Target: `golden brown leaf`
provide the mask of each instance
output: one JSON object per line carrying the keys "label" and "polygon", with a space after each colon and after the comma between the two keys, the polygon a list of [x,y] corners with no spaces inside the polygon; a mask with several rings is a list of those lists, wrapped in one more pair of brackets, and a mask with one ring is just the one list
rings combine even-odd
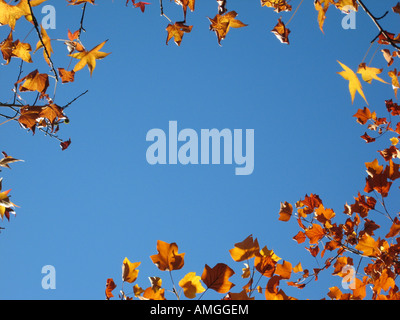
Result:
{"label": "golden brown leaf", "polygon": [[176,243],[170,243],[172,244],[159,240],[157,242],[157,248],[158,254],[150,256],[151,259],[156,266],[162,271],[168,270],[170,271],[174,270],[178,270],[182,268],[184,264],[184,257],[185,253],[178,254],[178,247]]}
{"label": "golden brown leaf", "polygon": [[282,221],[289,221],[292,215],[293,209],[292,205],[289,203],[285,201],[283,204],[282,201],[280,205],[279,220]]}
{"label": "golden brown leaf", "polygon": [[282,21],[280,17],[277,24],[271,32],[279,39],[281,43],[288,44],[289,44],[289,39],[288,37],[291,31],[289,30],[291,29],[286,28],[285,24]]}
{"label": "golden brown leaf", "polygon": [[210,28],[210,30],[215,31],[218,40],[218,44],[221,45],[221,40],[225,39],[226,36],[231,28],[239,28],[247,26],[247,25],[240,21],[240,20],[235,19],[238,14],[234,11],[230,11],[222,15],[218,14],[212,19],[208,18],[211,23]]}
{"label": "golden brown leaf", "polygon": [[84,51],[68,55],[70,56],[79,60],[80,60],[75,66],[73,70],[75,72],[76,72],[82,69],[87,65],[89,69],[90,73],[91,76],[96,66],[96,60],[100,60],[108,56],[111,53],[106,53],[98,51],[106,44],[107,40],[106,40],[89,51],[84,50]]}
{"label": "golden brown leaf", "polygon": [[250,259],[256,255],[259,251],[260,250],[259,245],[257,239],[253,240],[253,239],[252,235],[249,235],[246,239],[241,242],[234,245],[234,248],[229,250],[231,256],[234,261],[239,262]]}
{"label": "golden brown leaf", "polygon": [[230,268],[230,267],[223,263],[219,263],[212,268],[211,268],[206,264],[202,274],[201,279],[209,289],[212,289],[219,293],[227,293],[235,285],[229,281],[230,277],[236,273]]}
{"label": "golden brown leaf", "polygon": [[142,262],[139,262],[131,263],[128,258],[125,258],[122,265],[122,280],[127,282],[132,283],[136,280],[138,276],[139,270],[137,269],[141,263]]}
{"label": "golden brown leaf", "polygon": [[171,38],[174,38],[174,42],[179,46],[180,46],[184,33],[190,33],[192,29],[193,26],[188,26],[186,25],[182,22],[175,22],[173,25],[169,24],[166,29],[168,33],[166,43],[167,45]]}

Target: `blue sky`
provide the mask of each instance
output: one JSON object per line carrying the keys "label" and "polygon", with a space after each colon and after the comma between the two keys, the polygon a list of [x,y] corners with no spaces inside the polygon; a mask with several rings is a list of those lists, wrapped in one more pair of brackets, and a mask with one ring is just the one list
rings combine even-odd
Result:
{"label": "blue sky", "polygon": [[[197,1],[195,13],[188,12],[187,23],[194,26],[191,34],[185,34],[180,48],[172,42],[165,44],[167,20],[159,15],[158,1],[151,1],[144,14],[121,1],[103,1],[87,6],[82,41],[89,49],[109,38],[101,51],[113,53],[98,63],[91,78],[87,68],[77,73],[75,82],[57,87],[56,102],[62,106],[86,90],[90,91],[66,110],[71,122],[60,129],[60,137],[73,140],[69,150],[61,151],[57,141],[38,132],[33,136],[13,123],[0,126],[1,148],[12,156],[26,160],[2,171],[4,189],[12,188],[12,200],[19,206],[16,217],[1,225],[6,228],[0,235],[0,299],[104,299],[105,279],[113,277],[120,289],[122,260],[126,257],[132,262],[141,261],[138,284],[147,288],[149,276],[162,276],[166,288],[170,288],[169,275],[158,271],[148,256],[156,254],[156,241],[177,242],[180,252],[186,252],[184,268],[173,275],[176,283],[191,270],[201,275],[205,264],[228,263],[235,271],[236,293],[245,283],[240,277],[242,265],[231,260],[228,250],[251,234],[279,256],[295,264],[301,261],[304,268],[318,267],[318,263],[291,238],[298,232],[297,224],[278,222],[280,202],[287,201],[293,203],[311,193],[319,194],[326,207],[332,208],[341,216],[345,202],[351,203],[364,186],[365,163],[377,157],[377,145],[367,145],[359,137],[366,131],[351,116],[366,104],[358,94],[352,106],[346,81],[336,73],[342,70],[337,60],[356,70],[378,30],[363,12],[357,13],[357,29],[343,30],[340,24],[344,15],[334,9],[329,9],[323,35],[318,26],[317,14],[311,1],[305,1],[290,24],[290,46],[281,44],[271,32],[279,16],[268,8],[261,8],[259,1],[229,1],[227,9],[237,11],[239,19],[249,26],[231,30],[220,48],[206,18],[216,16],[216,1]],[[155,127],[168,131],[168,122],[177,121],[179,130],[190,127],[199,133],[201,129],[255,129],[255,171],[249,176],[235,176],[234,165],[149,165],[146,160],[146,133]],[[51,38],[65,39],[68,29],[75,31],[79,26],[81,7],[67,6],[65,1],[46,1],[57,9],[57,29],[48,31]],[[321,276],[321,280],[310,284],[302,291],[288,289],[287,294],[302,298],[324,298],[330,286],[340,286],[340,278]],[[376,82],[371,85],[362,83],[371,109],[384,110],[384,100],[394,98],[391,86]],[[14,59],[9,66],[1,66],[0,82],[2,94],[7,97],[17,76],[19,62]],[[43,290],[41,268],[52,264],[56,269],[57,290]],[[55,67],[67,67],[70,62],[63,42],[53,42]],[[378,15],[397,2],[366,1],[371,10]],[[181,8],[166,0],[164,11],[173,20],[181,20]],[[394,30],[399,27],[398,18],[390,14],[382,23]],[[24,38],[31,26],[22,19],[16,25],[23,31],[13,39]],[[36,66],[24,64],[24,72],[28,73],[39,66],[41,72],[48,72],[48,67],[40,62]],[[371,65],[382,69],[386,64],[379,52]],[[9,32],[8,27],[0,27],[0,36],[5,39]],[[33,32],[26,38],[34,47],[37,41]],[[207,291],[205,298],[222,297]],[[284,23],[292,13],[282,13]],[[33,59],[44,60],[39,51]]]}

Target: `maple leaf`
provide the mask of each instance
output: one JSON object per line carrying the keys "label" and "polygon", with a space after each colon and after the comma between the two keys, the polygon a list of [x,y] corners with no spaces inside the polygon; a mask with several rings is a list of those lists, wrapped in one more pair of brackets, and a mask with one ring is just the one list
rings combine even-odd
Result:
{"label": "maple leaf", "polygon": [[367,123],[368,120],[376,120],[376,113],[375,111],[371,113],[371,111],[366,107],[362,108],[364,109],[358,109],[357,113],[352,116],[357,118],[357,122],[363,125]]}
{"label": "maple leaf", "polygon": [[370,136],[365,132],[364,135],[360,136],[366,143],[371,143],[375,141],[376,139]]}
{"label": "maple leaf", "polygon": [[108,278],[106,284],[106,288],[105,293],[107,301],[108,300],[112,297],[114,297],[114,295],[112,293],[113,290],[117,287],[115,283],[112,278]]}
{"label": "maple leaf", "polygon": [[145,7],[146,5],[150,5],[151,4],[147,2],[143,2],[141,1],[137,3],[135,3],[133,4],[135,8],[140,8],[143,13],[145,12]]}
{"label": "maple leaf", "polygon": [[13,56],[21,58],[24,61],[30,63],[32,63],[32,61],[30,53],[32,51],[31,47],[29,43],[23,43],[18,40],[17,39],[14,43],[14,48],[12,52],[12,54]]}
{"label": "maple leaf", "polygon": [[[5,215],[9,220],[9,214],[10,212],[14,213],[15,212],[11,209],[17,206],[11,202],[8,195],[11,190],[12,189],[9,190],[1,192],[0,193],[0,215],[1,219],[3,219]],[[0,178],[0,191],[1,191],[1,186],[2,178]]]}
{"label": "maple leaf", "polygon": [[326,14],[328,9],[331,4],[334,4],[332,0],[315,0],[314,2],[314,6],[315,8],[318,12],[318,18],[317,18],[319,25],[320,29],[324,34],[323,26],[326,18]]}
{"label": "maple leaf", "polygon": [[236,19],[237,14],[235,11],[231,11],[222,15],[218,14],[212,19],[208,18],[211,23],[210,28],[210,30],[215,31],[218,40],[218,44],[221,45],[221,41],[225,38],[231,28],[239,28],[247,26],[247,24],[245,24],[239,20]]}
{"label": "maple leaf", "polygon": [[201,277],[200,276],[196,276],[196,272],[188,272],[190,273],[186,274],[184,278],[180,280],[179,285],[183,290],[184,294],[187,298],[191,299],[195,298],[197,293],[201,293],[205,291],[205,289],[202,285],[200,281]]}
{"label": "maple leaf", "polygon": [[397,236],[400,232],[400,222],[398,218],[396,217],[395,217],[388,233],[385,237],[387,238],[392,237],[393,237]]}
{"label": "maple leaf", "polygon": [[366,64],[365,63],[361,63],[358,68],[358,69],[357,73],[362,75],[362,79],[366,82],[370,84],[372,81],[374,79],[386,84],[388,84],[387,82],[377,76],[378,74],[382,73],[383,69],[374,68],[366,66]]}
{"label": "maple leaf", "polygon": [[195,9],[195,0],[175,0],[175,3],[181,6],[182,6],[184,14],[184,21],[186,21],[187,9],[188,8],[193,12]]}
{"label": "maple leaf", "polygon": [[166,44],[168,45],[168,43],[172,37],[174,38],[174,42],[179,46],[180,46],[184,33],[190,33],[192,29],[193,26],[188,26],[186,25],[182,22],[175,22],[173,25],[169,24],[168,25],[166,29],[168,33],[167,36]]}
{"label": "maple leaf", "polygon": [[74,82],[75,71],[71,70],[72,71],[68,71],[63,68],[58,68],[59,74],[62,80],[62,83]]}
{"label": "maple leaf", "polygon": [[22,160],[16,159],[10,156],[8,156],[3,150],[2,155],[3,153],[3,157],[4,158],[0,159],[0,167],[5,167],[11,169],[9,165],[10,164],[15,162],[24,161]]}
{"label": "maple leaf", "polygon": [[176,243],[170,243],[172,244],[159,240],[157,242],[157,248],[158,254],[150,256],[151,259],[156,266],[162,271],[169,270],[167,271],[177,270],[181,269],[184,264],[184,257],[185,253],[178,254],[178,247]]}
{"label": "maple leaf", "polygon": [[275,267],[277,262],[270,256],[264,256],[260,255],[255,257],[254,261],[254,265],[257,271],[261,273],[262,275],[266,277],[270,277],[274,274],[275,270]]}
{"label": "maple leaf", "polygon": [[[69,30],[68,31],[68,39],[70,40],[66,40],[64,43],[67,47],[67,49],[70,55],[75,50],[80,52],[85,51],[85,49],[81,43],[79,42],[80,31],[79,29],[73,33]],[[77,40],[79,41],[75,41],[76,40]]]}
{"label": "maple leaf", "polygon": [[26,81],[22,84],[21,84],[19,89],[21,92],[28,91],[37,91],[40,93],[45,93],[49,85],[49,81],[48,76],[47,74],[40,74],[37,69],[36,69],[15,83],[17,84],[23,81]]}
{"label": "maple leaf", "polygon": [[[38,43],[34,52],[35,53],[41,48],[43,48],[43,45],[45,46],[46,50],[43,51],[43,55],[45,60],[49,66],[51,65],[50,62],[49,58],[50,58],[53,51],[51,44],[51,40],[47,33],[46,29],[41,26],[41,34],[42,40],[41,42],[40,39]],[[46,51],[47,50],[48,55],[47,56]],[[43,41],[43,43],[42,45],[42,41]]]}
{"label": "maple leaf", "polygon": [[62,108],[55,104],[49,104],[49,105],[42,107],[41,111],[39,113],[39,118],[44,118],[48,119],[51,125],[53,126],[56,121],[57,120],[61,120],[66,119],[66,117],[63,112]]}
{"label": "maple leaf", "polygon": [[108,56],[110,53],[106,53],[98,51],[105,45],[105,43],[109,40],[106,40],[89,51],[84,50],[84,51],[68,55],[79,60],[80,60],[75,66],[73,70],[75,72],[76,72],[82,69],[87,65],[90,71],[90,75],[92,75],[94,68],[95,70],[96,64],[96,60],[99,60],[104,58]]}
{"label": "maple leaf", "polygon": [[356,74],[349,68],[345,65],[338,61],[338,62],[342,67],[345,70],[337,73],[342,76],[344,79],[349,81],[349,90],[351,95],[352,101],[353,104],[354,102],[355,93],[357,92],[363,97],[367,104],[368,106],[368,103],[364,94],[362,90],[362,86]]}
{"label": "maple leaf", "polygon": [[277,25],[273,28],[271,32],[279,39],[281,43],[288,44],[289,44],[289,40],[288,37],[290,33],[290,29],[286,28],[285,24],[282,21],[279,17]]}
{"label": "maple leaf", "polygon": [[237,262],[239,262],[250,259],[256,255],[259,251],[259,246],[258,241],[256,238],[254,241],[252,235],[249,235],[246,239],[241,242],[235,244],[233,249],[230,249],[229,251],[233,260]]}
{"label": "maple leaf", "polygon": [[229,281],[230,277],[236,273],[230,268],[230,267],[223,263],[219,263],[212,268],[211,268],[206,264],[202,274],[201,279],[204,282],[208,289],[212,289],[219,293],[226,293],[235,285]]}
{"label": "maple leaf", "polygon": [[122,280],[127,282],[132,283],[136,280],[138,276],[139,270],[137,269],[141,263],[142,262],[139,262],[131,263],[128,258],[125,258],[122,265]]}
{"label": "maple leaf", "polygon": [[292,10],[292,6],[288,4],[286,0],[261,0],[261,6],[263,6],[270,7],[275,9],[274,11],[278,13],[284,11],[290,11]]}

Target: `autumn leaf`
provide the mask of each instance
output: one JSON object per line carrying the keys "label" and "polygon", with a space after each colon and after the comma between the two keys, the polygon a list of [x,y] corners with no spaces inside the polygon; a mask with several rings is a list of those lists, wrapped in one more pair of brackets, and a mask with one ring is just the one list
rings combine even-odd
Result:
{"label": "autumn leaf", "polygon": [[108,300],[115,296],[112,293],[113,290],[117,287],[112,278],[108,278],[106,284],[106,288],[105,293],[107,301]]}
{"label": "autumn leaf", "polygon": [[399,88],[400,90],[400,85],[398,77],[400,74],[400,72],[397,72],[397,69],[395,69],[393,70],[388,72],[389,77],[391,77],[392,81],[392,87],[394,91],[394,92],[397,99],[397,93]]}
{"label": "autumn leaf", "polygon": [[279,39],[281,43],[288,44],[289,44],[289,40],[288,37],[291,31],[287,28],[286,27],[284,23],[282,21],[279,17],[277,25],[273,28],[271,32]]}
{"label": "autumn leaf", "polygon": [[0,167],[5,167],[11,169],[9,165],[10,164],[16,162],[22,161],[23,163],[23,160],[16,159],[10,156],[9,156],[4,152],[2,152],[3,156],[3,157],[0,161]]}
{"label": "autumn leaf", "polygon": [[374,79],[386,84],[388,84],[387,82],[377,76],[377,75],[382,73],[383,69],[373,68],[368,66],[364,63],[361,63],[358,68],[358,69],[357,73],[362,75],[362,79],[366,82],[370,84],[372,81]]}
{"label": "autumn leaf", "polygon": [[188,8],[193,12],[195,9],[195,0],[175,0],[175,3],[182,6],[184,14],[184,21],[186,21],[187,9]]}
{"label": "autumn leaf", "polygon": [[368,120],[376,120],[377,118],[375,110],[372,114],[368,107],[364,107],[363,109],[358,109],[357,113],[352,116],[357,118],[357,122],[363,125],[367,123]]}
{"label": "autumn leaf", "polygon": [[89,51],[84,50],[84,51],[71,54],[69,56],[74,58],[80,60],[75,66],[73,70],[75,72],[76,72],[82,69],[87,65],[90,71],[90,75],[92,75],[94,68],[95,70],[96,64],[96,60],[99,60],[104,58],[108,56],[110,53],[106,53],[98,51],[106,44],[107,40],[106,40]]}
{"label": "autumn leaf", "polygon": [[399,14],[400,14],[400,2],[399,2],[395,5],[397,6],[392,7],[393,12]]}
{"label": "autumn leaf", "polygon": [[219,293],[227,293],[235,285],[229,281],[230,277],[236,273],[230,268],[230,267],[223,263],[219,263],[212,268],[211,268],[206,264],[202,274],[201,279],[204,282],[208,289],[212,289]]}
{"label": "autumn leaf", "polygon": [[345,13],[349,13],[350,10],[354,11],[358,11],[358,5],[357,0],[340,0],[336,1],[335,5],[337,8],[338,9]]}
{"label": "autumn leaf", "polygon": [[139,262],[131,263],[128,258],[125,258],[122,265],[122,280],[127,282],[132,283],[136,280],[138,276],[139,270],[137,269],[141,263],[142,262]]}
{"label": "autumn leaf", "polygon": [[281,201],[279,215],[279,220],[282,221],[289,221],[292,215],[293,209],[292,205],[290,203],[286,202],[282,203]]}
{"label": "autumn leaf", "polygon": [[278,13],[284,11],[290,11],[292,10],[292,6],[288,4],[286,0],[261,0],[261,6],[263,6],[270,7],[275,9],[274,11]]}
{"label": "autumn leaf", "polygon": [[171,38],[174,38],[174,42],[179,46],[180,46],[184,33],[190,33],[192,29],[193,26],[188,26],[184,24],[181,22],[175,22],[173,25],[169,24],[168,25],[166,29],[168,33],[166,42],[167,46]]}
{"label": "autumn leaf", "polygon": [[230,11],[222,15],[218,14],[212,19],[208,18],[211,23],[210,28],[210,30],[215,31],[218,40],[218,44],[221,45],[221,41],[225,38],[231,28],[239,28],[247,26],[247,25],[240,21],[240,20],[235,19],[238,14],[234,11]]}
{"label": "autumn leaf", "polygon": [[19,80],[16,84],[21,83],[19,82],[26,81],[20,86],[19,90],[22,92],[29,91],[37,91],[40,93],[45,93],[49,85],[49,81],[48,76],[47,74],[40,74],[37,69],[30,73],[26,76]]}
{"label": "autumn leaf", "polygon": [[58,71],[62,81],[62,83],[74,82],[75,73],[76,72],[72,70],[70,71],[66,70],[63,68],[58,68]]}
{"label": "autumn leaf", "polygon": [[66,141],[62,141],[60,144],[60,146],[63,152],[65,150],[70,146],[71,142],[71,139],[70,139]]}
{"label": "autumn leaf", "polygon": [[257,271],[261,273],[262,275],[266,277],[270,277],[274,274],[275,270],[276,263],[271,256],[265,256],[259,255],[261,256],[256,256],[254,260],[254,265]]}
{"label": "autumn leaf", "polygon": [[149,288],[145,289],[142,296],[139,296],[139,298],[141,298],[144,300],[166,300],[165,297],[165,290],[164,288],[159,290],[155,292],[150,286]]}
{"label": "autumn leaf", "polygon": [[283,261],[282,264],[278,264],[276,265],[275,274],[280,276],[281,278],[286,279],[290,279],[292,270],[292,266],[290,262],[287,261]]}
{"label": "autumn leaf", "polygon": [[393,237],[397,236],[400,232],[400,222],[398,218],[396,217],[395,217],[388,233],[385,237],[387,237],[385,238]]}
{"label": "autumn leaf", "polygon": [[310,244],[316,244],[324,237],[326,233],[322,227],[320,225],[316,224],[311,224],[313,225],[309,228],[305,230],[305,233],[308,238],[309,238]]}
{"label": "autumn leaf", "polygon": [[29,43],[23,43],[18,40],[17,39],[14,43],[14,47],[12,51],[12,56],[18,57],[22,59],[22,60],[26,62],[31,63],[33,62],[31,57],[30,52],[32,51],[31,47]]}
{"label": "autumn leaf", "polygon": [[317,18],[319,25],[320,29],[324,34],[324,32],[323,28],[326,17],[326,14],[329,7],[329,6],[334,3],[330,0],[315,0],[314,2],[314,6],[315,8],[318,12],[318,18]]}
{"label": "autumn leaf", "polygon": [[140,9],[144,14],[145,10],[145,6],[147,5],[151,5],[149,4],[151,3],[145,2],[139,1],[141,2],[134,3],[134,7],[136,8],[140,8]]}
{"label": "autumn leaf", "polygon": [[184,257],[185,253],[178,254],[178,247],[176,243],[169,243],[158,240],[157,243],[157,248],[158,254],[150,256],[151,259],[156,266],[162,271],[169,270],[167,271],[177,270],[181,269],[184,264]]}
{"label": "autumn leaf", "polygon": [[[9,216],[10,212],[14,213],[14,209],[13,211],[12,207],[13,209],[16,205],[10,201],[9,196],[11,189],[9,190],[1,192],[0,193],[0,215],[1,219],[3,219],[5,215],[8,220],[9,218]],[[0,178],[0,188],[1,186],[2,178]],[[0,190],[1,191],[1,187]]]}
{"label": "autumn leaf", "polygon": [[[52,52],[53,54],[53,49],[51,45],[51,40],[47,33],[46,29],[41,26],[41,33],[42,41],[39,40],[39,41],[34,52],[35,53],[41,48],[43,48],[43,44],[46,50],[43,50],[43,55],[45,60],[50,67],[50,62],[49,57],[50,59]],[[47,50],[47,54],[46,52]]]}
{"label": "autumn leaf", "polygon": [[357,92],[363,97],[367,104],[368,106],[368,103],[364,94],[362,90],[362,86],[356,74],[349,68],[345,65],[338,61],[338,62],[342,67],[345,70],[337,73],[342,76],[344,79],[349,81],[349,89],[351,96],[352,100],[352,104],[354,101],[356,91]]}
{"label": "autumn leaf", "polygon": [[246,239],[241,242],[235,244],[233,249],[230,249],[229,251],[233,260],[237,262],[239,262],[250,259],[256,255],[259,251],[259,245],[257,239],[253,240],[253,239],[252,235],[249,235]]}
{"label": "autumn leaf", "polygon": [[358,243],[355,248],[363,253],[363,255],[368,256],[377,256],[380,252],[379,248],[378,247],[379,242],[374,240],[371,236],[366,233],[365,232],[361,238],[362,239],[359,239]]}
{"label": "autumn leaf", "polygon": [[201,277],[200,276],[196,276],[196,272],[189,272],[181,281],[180,279],[179,285],[183,290],[184,294],[187,298],[192,299],[196,297],[196,294],[204,292],[205,290],[200,281]]}

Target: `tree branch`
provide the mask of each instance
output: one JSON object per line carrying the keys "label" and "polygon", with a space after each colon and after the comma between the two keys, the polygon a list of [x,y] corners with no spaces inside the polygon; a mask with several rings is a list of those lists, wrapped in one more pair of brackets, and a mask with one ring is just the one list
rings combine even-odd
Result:
{"label": "tree branch", "polygon": [[[392,46],[398,50],[400,50],[400,48],[388,35],[386,30],[384,30],[378,21],[379,20],[386,16],[387,13],[386,13],[382,16],[378,18],[373,15],[365,5],[362,0],[357,0],[357,2],[362,8],[366,13],[372,20],[379,30],[380,32],[378,36],[381,34],[383,34],[386,39],[391,45]],[[375,41],[377,37],[373,40]]]}

